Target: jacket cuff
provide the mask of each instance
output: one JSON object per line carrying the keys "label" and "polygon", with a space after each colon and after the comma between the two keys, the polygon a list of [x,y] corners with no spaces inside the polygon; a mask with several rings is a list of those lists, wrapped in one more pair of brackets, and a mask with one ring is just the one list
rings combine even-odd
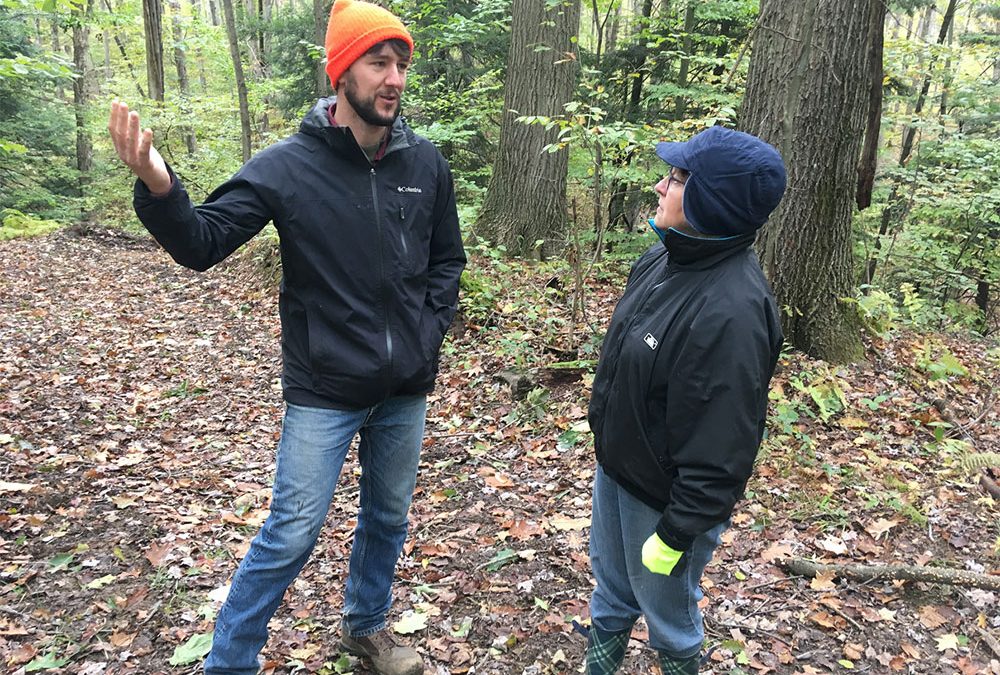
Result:
{"label": "jacket cuff", "polygon": [[133,194],[134,198],[134,202],[167,200],[176,196],[180,187],[180,182],[168,164],[166,167],[171,180],[171,186],[167,193],[157,195],[152,193],[144,182],[139,179],[135,181]]}
{"label": "jacket cuff", "polygon": [[659,520],[656,529],[656,533],[665,544],[676,551],[685,551],[689,550],[695,537],[678,532],[669,526],[664,515]]}

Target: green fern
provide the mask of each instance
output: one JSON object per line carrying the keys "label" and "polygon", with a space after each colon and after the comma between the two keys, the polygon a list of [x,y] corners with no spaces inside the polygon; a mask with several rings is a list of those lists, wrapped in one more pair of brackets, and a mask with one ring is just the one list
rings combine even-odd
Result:
{"label": "green fern", "polygon": [[961,465],[966,471],[973,472],[981,469],[993,467],[1000,468],[1000,453],[994,452],[986,452],[982,453],[970,453],[962,457],[960,461]]}

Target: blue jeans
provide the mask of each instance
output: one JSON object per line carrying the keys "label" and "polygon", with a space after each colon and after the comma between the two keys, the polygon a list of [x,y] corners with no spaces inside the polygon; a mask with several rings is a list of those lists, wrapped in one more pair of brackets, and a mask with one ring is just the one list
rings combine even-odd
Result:
{"label": "blue jeans", "polygon": [[597,584],[590,601],[591,622],[601,630],[610,633],[629,631],[640,615],[644,615],[649,629],[650,646],[672,658],[684,659],[699,655],[704,638],[704,628],[698,602],[703,598],[699,580],[729,522],[723,523],[696,538],[687,554],[686,569],[678,576],[656,575],[644,567],[641,560],[642,545],[654,531],[662,514],[636,498],[616,483],[598,466],[594,482],[590,551],[592,568]]}
{"label": "blue jeans", "polygon": [[351,440],[360,433],[360,505],[351,553],[343,613],[343,629],[357,638],[383,630],[391,599],[391,581],[407,532],[407,515],[415,485],[426,412],[426,396],[395,397],[368,409],[346,411],[287,405],[279,447],[269,516],[234,576],[229,594],[216,620],[212,649],[204,665],[207,675],[250,675],[259,672],[257,655],[267,641],[267,623],[276,610],[286,590],[307,561],[324,522]]}

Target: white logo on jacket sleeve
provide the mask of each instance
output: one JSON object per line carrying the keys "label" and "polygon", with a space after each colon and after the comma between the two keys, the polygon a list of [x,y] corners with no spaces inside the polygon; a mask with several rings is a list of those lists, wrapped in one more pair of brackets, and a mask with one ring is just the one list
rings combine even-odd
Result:
{"label": "white logo on jacket sleeve", "polygon": [[655,350],[658,345],[658,341],[651,333],[647,333],[643,339],[645,343],[650,347],[648,348]]}
{"label": "white logo on jacket sleeve", "polygon": [[418,187],[404,186],[399,186],[396,190],[400,193],[418,193],[422,194],[422,189]]}

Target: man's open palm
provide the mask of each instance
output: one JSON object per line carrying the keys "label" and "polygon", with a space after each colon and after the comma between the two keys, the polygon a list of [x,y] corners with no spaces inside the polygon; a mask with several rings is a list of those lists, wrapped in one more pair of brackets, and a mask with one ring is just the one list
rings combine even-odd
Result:
{"label": "man's open palm", "polygon": [[152,144],[153,133],[150,129],[140,130],[140,120],[137,112],[129,110],[127,104],[115,100],[112,104],[108,127],[115,149],[119,157],[154,194],[166,194],[171,188],[171,179],[162,157]]}

